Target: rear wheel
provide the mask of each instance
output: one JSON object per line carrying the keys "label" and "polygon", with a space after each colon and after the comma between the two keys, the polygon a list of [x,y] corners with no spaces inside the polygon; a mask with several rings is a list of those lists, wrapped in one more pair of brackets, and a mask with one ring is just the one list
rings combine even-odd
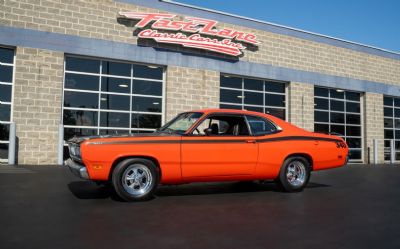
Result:
{"label": "rear wheel", "polygon": [[295,192],[302,191],[306,186],[309,180],[310,176],[310,163],[304,157],[294,156],[295,157],[290,157],[285,160],[282,166],[278,177],[276,181],[283,190],[287,192]]}
{"label": "rear wheel", "polygon": [[116,193],[125,201],[136,201],[147,200],[153,197],[153,194],[158,184],[159,180],[159,174],[158,169],[155,164],[151,161],[146,159],[136,158],[124,160],[117,165],[113,172],[112,177],[112,184],[114,188]]}

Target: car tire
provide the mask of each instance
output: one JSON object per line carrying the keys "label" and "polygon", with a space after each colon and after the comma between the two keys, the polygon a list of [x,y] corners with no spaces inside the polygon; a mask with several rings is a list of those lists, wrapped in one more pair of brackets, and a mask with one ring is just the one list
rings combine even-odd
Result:
{"label": "car tire", "polygon": [[147,200],[152,198],[155,191],[158,185],[159,181],[159,171],[157,167],[151,160],[139,158],[133,158],[129,159],[126,159],[117,164],[112,174],[112,184],[115,191],[117,195],[126,201],[142,201]]}
{"label": "car tire", "polygon": [[303,190],[307,185],[310,178],[310,173],[311,169],[309,161],[303,157],[297,156],[293,156],[295,157],[290,157],[285,160],[280,170],[278,178],[275,181],[282,190],[286,192],[298,192]]}

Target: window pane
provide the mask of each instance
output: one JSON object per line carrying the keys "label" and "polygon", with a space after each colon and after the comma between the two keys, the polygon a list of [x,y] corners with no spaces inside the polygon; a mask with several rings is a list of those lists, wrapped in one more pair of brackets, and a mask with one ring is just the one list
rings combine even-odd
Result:
{"label": "window pane", "polygon": [[400,139],[400,130],[395,130],[395,139]]}
{"label": "window pane", "polygon": [[264,112],[264,108],[262,107],[246,106],[244,106],[244,109],[249,111],[253,111],[262,113]]}
{"label": "window pane", "polygon": [[355,112],[359,113],[360,111],[360,105],[359,103],[347,102],[346,105],[346,112]]}
{"label": "window pane", "polygon": [[346,138],[346,143],[347,143],[349,148],[361,148],[361,138]]}
{"label": "window pane", "polygon": [[283,83],[272,82],[266,81],[265,84],[265,91],[269,92],[284,93],[285,93],[285,84]]}
{"label": "window pane", "polygon": [[5,104],[0,104],[0,121],[10,121],[11,107],[11,105]]}
{"label": "window pane", "polygon": [[[393,119],[388,118],[384,118],[384,127],[387,128],[392,128],[393,126]],[[399,124],[400,126],[400,121]]]}
{"label": "window pane", "polygon": [[250,90],[254,90],[263,91],[263,81],[261,80],[252,79],[244,78],[244,89]]}
{"label": "window pane", "polygon": [[285,120],[285,109],[281,109],[269,108],[265,108],[265,113],[272,115],[281,119]]}
{"label": "window pane", "polygon": [[384,110],[384,116],[391,117],[393,117],[393,108],[385,107]]}
{"label": "window pane", "polygon": [[100,126],[105,127],[120,127],[129,128],[129,113],[125,113],[107,112],[101,112],[100,117]]}
{"label": "window pane", "polygon": [[344,103],[343,101],[331,100],[330,103],[331,110],[336,111],[344,111]]}
{"label": "window pane", "polygon": [[314,87],[314,96],[328,97],[329,95],[329,89],[326,88]]}
{"label": "window pane", "polygon": [[393,98],[394,105],[395,107],[399,107],[400,109],[400,98]]}
{"label": "window pane", "polygon": [[0,65],[0,82],[3,82],[12,83],[13,68],[12,66]]}
{"label": "window pane", "polygon": [[349,153],[349,158],[355,160],[361,160],[361,150],[350,150]]}
{"label": "window pane", "polygon": [[344,99],[344,91],[336,89],[330,89],[330,96],[331,98]]}
{"label": "window pane", "polygon": [[161,115],[157,115],[141,114],[133,114],[132,117],[132,128],[159,128],[161,125]]}
{"label": "window pane", "polygon": [[133,98],[132,96],[132,110],[134,111],[153,112],[161,112],[162,104],[162,100],[161,98],[145,97],[134,96]]}
{"label": "window pane", "polygon": [[73,137],[76,136],[78,137],[83,136],[90,136],[97,135],[97,129],[78,128],[65,128],[64,131],[64,140],[67,141]]}
{"label": "window pane", "polygon": [[361,124],[360,115],[350,114],[346,114],[346,123],[349,124]]}
{"label": "window pane", "polygon": [[99,76],[83,75],[67,73],[65,75],[65,88],[78,89],[83,90],[87,90],[98,91],[99,89]]}
{"label": "window pane", "polygon": [[360,101],[360,93],[352,92],[346,92],[346,98],[347,100]]}
{"label": "window pane", "polygon": [[393,139],[394,137],[393,131],[392,129],[388,130],[390,129],[385,129],[384,132],[384,138],[387,139]]}
{"label": "window pane", "polygon": [[384,97],[384,105],[391,106],[393,105],[393,98],[391,97]]}
{"label": "window pane", "polygon": [[0,47],[0,62],[5,63],[13,64],[14,52],[14,50],[13,49],[3,48]]}
{"label": "window pane", "polygon": [[96,93],[89,93],[79,92],[65,91],[64,94],[64,106],[67,107],[89,108],[95,109],[98,108],[98,94]]}
{"label": "window pane", "polygon": [[314,100],[315,108],[315,109],[319,109],[328,110],[329,108],[329,103],[328,99],[315,98]]}
{"label": "window pane", "polygon": [[235,109],[240,110],[243,108],[240,106],[232,105],[220,104],[220,108],[223,109]]}
{"label": "window pane", "polygon": [[314,118],[316,122],[329,122],[329,112],[318,111],[314,111]]}
{"label": "window pane", "polygon": [[331,131],[329,132],[338,134],[340,135],[343,136],[345,135],[345,126],[341,125],[331,125]]}
{"label": "window pane", "polygon": [[260,135],[272,132],[276,130],[275,126],[273,125],[269,122],[261,118],[252,116],[246,116],[251,130],[253,135]]}
{"label": "window pane", "polygon": [[283,95],[269,94],[265,94],[265,105],[268,106],[275,106],[284,107],[285,105],[285,96]]}
{"label": "window pane", "polygon": [[400,128],[400,119],[395,119],[394,122],[395,128]]}
{"label": "window pane", "polygon": [[394,109],[394,115],[396,118],[400,118],[400,109]]}
{"label": "window pane", "polygon": [[65,110],[64,108],[64,113],[63,118],[65,126],[66,125],[87,126],[97,126],[97,111],[92,111],[72,110]]}
{"label": "window pane", "polygon": [[114,75],[131,77],[131,64],[115,62],[111,62],[103,61],[102,64],[102,73],[105,74]]}
{"label": "window pane", "polygon": [[319,124],[315,123],[314,126],[314,131],[316,132],[327,133],[331,132],[329,130],[329,125],[327,124]]}
{"label": "window pane", "polygon": [[3,102],[11,102],[11,100],[12,86],[10,85],[4,85],[0,84],[0,101]]}
{"label": "window pane", "polygon": [[361,127],[353,126],[347,126],[346,129],[346,136],[361,136]]}
{"label": "window pane", "polygon": [[130,97],[128,96],[122,95],[106,94],[102,94],[101,97],[100,102],[101,100],[101,109],[114,110],[127,110],[128,112],[130,105]]}
{"label": "window pane", "polygon": [[8,159],[8,152],[9,144],[7,143],[0,143],[0,159]]}
{"label": "window pane", "polygon": [[133,93],[135,94],[150,95],[154,95],[161,96],[162,94],[162,83],[160,82],[149,81],[133,80]]}
{"label": "window pane", "polygon": [[66,70],[69,71],[75,71],[93,73],[99,73],[100,71],[100,61],[98,60],[87,59],[72,57],[66,57]]}
{"label": "window pane", "polygon": [[140,65],[134,64],[133,67],[133,77],[143,78],[147,78],[154,79],[162,80],[163,72],[163,68],[161,67],[157,67],[144,65]]}
{"label": "window pane", "polygon": [[242,89],[242,78],[235,77],[222,75],[220,77],[220,86],[222,87],[226,87],[233,88]]}
{"label": "window pane", "polygon": [[102,77],[102,79],[101,88],[103,92],[111,92],[126,93],[130,93],[130,85],[131,87],[130,79],[115,78],[109,77]]}
{"label": "window pane", "polygon": [[242,102],[242,92],[240,91],[230,90],[224,89],[220,89],[220,101],[223,102],[234,103],[241,104]]}
{"label": "window pane", "polygon": [[344,123],[344,113],[330,113],[330,122],[333,123]]}
{"label": "window pane", "polygon": [[11,125],[7,124],[0,124],[0,141],[9,141],[9,126]]}
{"label": "window pane", "polygon": [[244,95],[244,102],[245,104],[258,105],[263,106],[263,95],[262,93],[252,92],[246,92],[245,90]]}

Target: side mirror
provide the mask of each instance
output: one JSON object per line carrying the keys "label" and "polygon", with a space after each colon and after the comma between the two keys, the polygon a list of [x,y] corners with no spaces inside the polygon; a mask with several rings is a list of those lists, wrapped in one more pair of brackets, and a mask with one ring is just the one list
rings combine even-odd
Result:
{"label": "side mirror", "polygon": [[212,130],[209,126],[209,128],[204,129],[204,133],[208,136],[212,135]]}

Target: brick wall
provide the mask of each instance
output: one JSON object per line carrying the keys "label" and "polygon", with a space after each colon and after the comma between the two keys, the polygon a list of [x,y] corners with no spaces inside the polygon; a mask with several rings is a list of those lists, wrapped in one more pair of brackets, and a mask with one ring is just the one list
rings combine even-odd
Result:
{"label": "brick wall", "polygon": [[[244,56],[241,60],[297,69],[353,78],[393,84],[400,84],[400,61],[381,57],[315,42],[234,25],[221,23],[219,27],[235,28],[242,31],[256,33],[261,43],[257,51],[246,50]],[[68,0],[64,1],[56,0],[2,0],[0,6],[0,25],[3,25],[74,35],[136,44],[137,40],[132,34],[132,28],[129,23],[121,24],[117,22],[117,12],[122,11],[155,12],[161,12],[160,10],[147,8],[106,0],[93,0],[89,1],[77,0]]]}
{"label": "brick wall", "polygon": [[172,66],[167,67],[166,103],[166,119],[169,120],[179,113],[190,110],[206,108],[219,108],[219,72],[206,70],[200,70],[196,69]]}
{"label": "brick wall", "polygon": [[363,98],[364,106],[364,135],[365,139],[364,143],[365,147],[364,151],[365,163],[368,159],[367,150],[368,146],[370,149],[370,160],[372,164],[374,156],[373,145],[373,139],[377,139],[378,145],[378,163],[384,163],[384,144],[383,139],[384,139],[383,104],[383,95],[379,94],[371,93],[365,93]]}
{"label": "brick wall", "polygon": [[16,53],[16,68],[14,88],[14,110],[13,114],[17,129],[17,136],[19,140],[18,164],[56,164],[57,160],[58,128],[61,117],[61,109],[63,69],[63,64],[64,58],[62,53],[45,50],[18,47]]}
{"label": "brick wall", "polygon": [[289,100],[289,104],[288,108],[289,114],[289,121],[293,124],[307,130],[312,131],[314,130],[314,86],[310,84],[301,83],[295,82],[291,82],[288,87],[289,92],[288,96]]}

